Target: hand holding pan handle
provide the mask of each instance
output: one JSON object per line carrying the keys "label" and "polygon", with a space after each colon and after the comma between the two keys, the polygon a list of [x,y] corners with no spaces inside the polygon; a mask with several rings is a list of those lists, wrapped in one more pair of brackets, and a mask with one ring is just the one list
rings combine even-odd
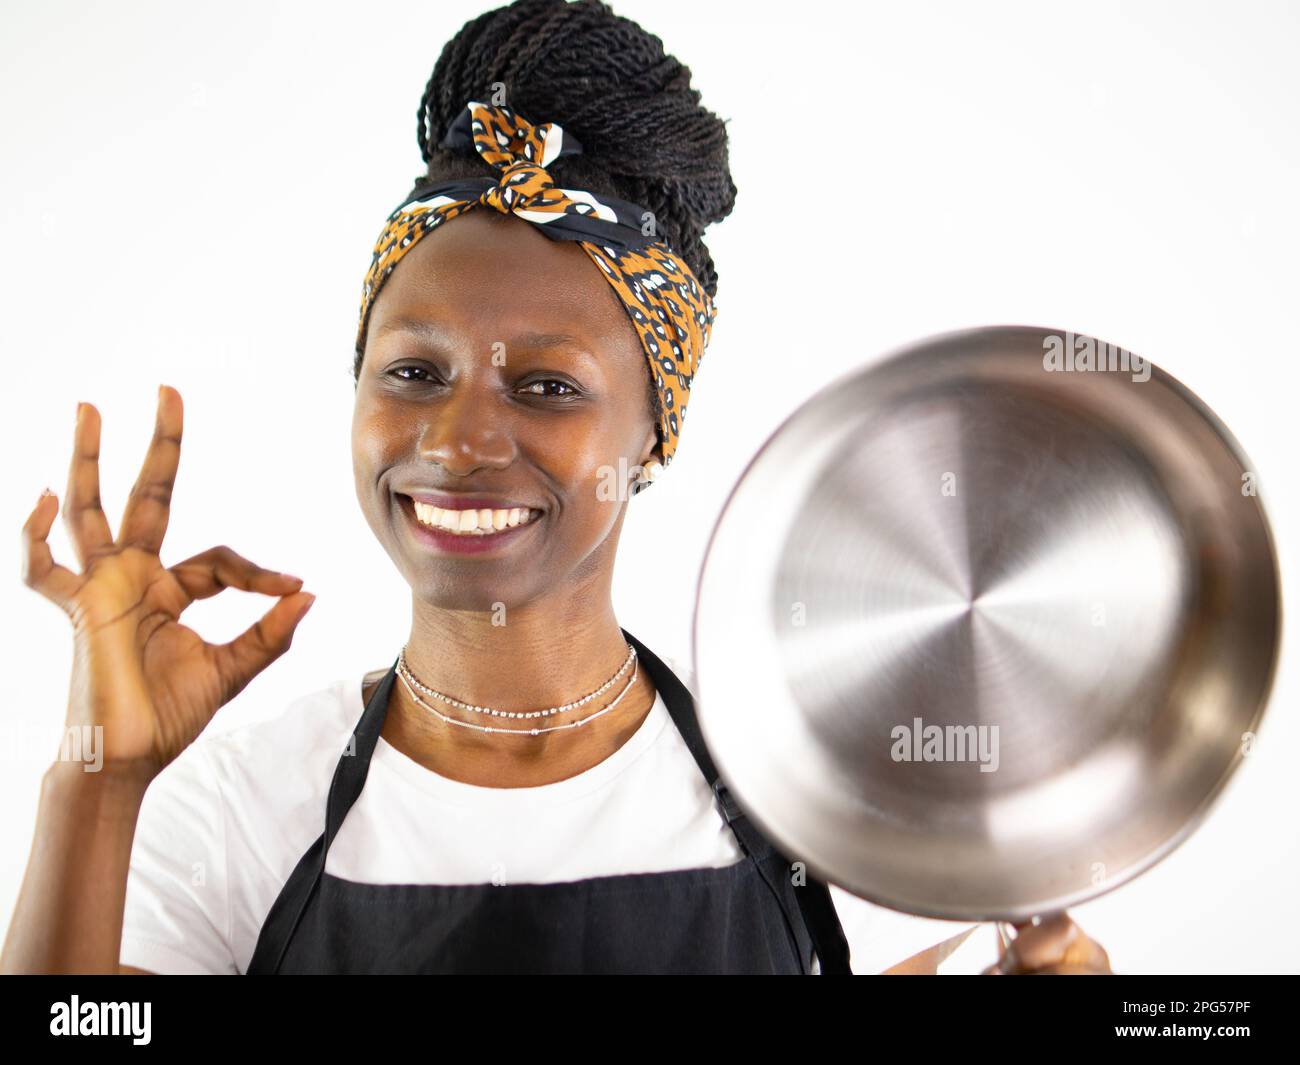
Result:
{"label": "hand holding pan handle", "polygon": [[995,922],[1002,950],[998,961],[984,970],[984,975],[1113,975],[1107,953],[1101,945],[1084,934],[1064,910],[1017,923]]}

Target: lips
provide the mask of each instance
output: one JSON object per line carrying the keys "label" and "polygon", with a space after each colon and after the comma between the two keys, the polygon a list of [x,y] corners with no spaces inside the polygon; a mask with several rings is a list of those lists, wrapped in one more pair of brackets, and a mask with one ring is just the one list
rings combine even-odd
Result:
{"label": "lips", "polygon": [[[431,513],[440,519],[446,511],[434,510],[432,504],[417,503],[411,495],[395,493],[395,497],[415,539],[422,544],[435,548],[441,553],[464,554],[480,554],[501,548],[524,536],[530,535],[529,530],[540,523],[545,514],[540,511],[532,512],[528,519],[518,524],[483,530],[475,528],[461,527],[454,530],[437,525],[430,524],[417,513],[417,507],[425,513],[427,519]],[[465,503],[461,512],[472,525],[476,519],[468,517],[475,511]],[[494,510],[494,517],[501,515],[504,508]],[[478,508],[485,511],[493,508]],[[518,514],[514,507],[511,512]],[[444,495],[437,498],[448,498]]]}

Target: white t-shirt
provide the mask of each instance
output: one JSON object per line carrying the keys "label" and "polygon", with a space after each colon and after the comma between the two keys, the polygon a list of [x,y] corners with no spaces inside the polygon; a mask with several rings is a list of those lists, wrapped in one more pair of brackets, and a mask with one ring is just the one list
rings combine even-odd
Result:
{"label": "white t-shirt", "polygon": [[[728,865],[745,857],[718,810],[711,791],[659,696],[638,730],[610,757],[575,777],[534,788],[490,788],[458,782],[427,770],[379,737],[364,787],[329,849],[325,870],[335,876],[368,883],[491,883],[554,882],[618,874]],[[298,860],[323,832],[326,800],[338,759],[364,709],[360,674],[297,699],[270,718],[224,732],[203,734],[151,783],[140,810],[130,861],[120,963],[159,973],[243,973],[252,957],[262,924]],[[917,918],[880,908],[832,885],[832,896],[850,947],[854,973],[876,973],[971,926]],[[992,926],[982,925],[940,967],[940,972],[977,972],[998,956]],[[696,692],[691,672],[661,656],[687,687]]]}

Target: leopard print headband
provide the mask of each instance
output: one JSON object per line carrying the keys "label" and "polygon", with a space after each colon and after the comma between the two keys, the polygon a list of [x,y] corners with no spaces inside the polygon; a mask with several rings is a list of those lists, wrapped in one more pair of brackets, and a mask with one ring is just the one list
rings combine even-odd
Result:
{"label": "leopard print headband", "polygon": [[[714,302],[685,262],[654,234],[652,213],[636,204],[583,190],[557,188],[545,167],[560,156],[582,153],[582,145],[555,122],[535,126],[509,108],[470,101],[438,145],[467,155],[475,152],[500,173],[496,177],[418,184],[390,216],[377,242],[364,285],[356,347],[358,357],[363,352],[369,314],[380,289],[400,259],[415,243],[446,221],[480,205],[525,219],[551,239],[577,241],[599,268],[625,308],[646,355],[657,396],[657,430],[665,468],[672,460],[685,417],[689,390],[709,339],[716,312]],[[651,482],[638,479],[637,491]]]}

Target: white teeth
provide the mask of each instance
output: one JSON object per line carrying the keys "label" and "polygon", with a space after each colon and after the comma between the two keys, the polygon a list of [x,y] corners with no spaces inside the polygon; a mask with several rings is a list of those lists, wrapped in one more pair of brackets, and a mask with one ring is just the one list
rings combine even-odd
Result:
{"label": "white teeth", "polygon": [[417,518],[422,524],[463,535],[488,535],[506,528],[524,524],[535,519],[540,512],[529,508],[461,510],[449,510],[412,500]]}

